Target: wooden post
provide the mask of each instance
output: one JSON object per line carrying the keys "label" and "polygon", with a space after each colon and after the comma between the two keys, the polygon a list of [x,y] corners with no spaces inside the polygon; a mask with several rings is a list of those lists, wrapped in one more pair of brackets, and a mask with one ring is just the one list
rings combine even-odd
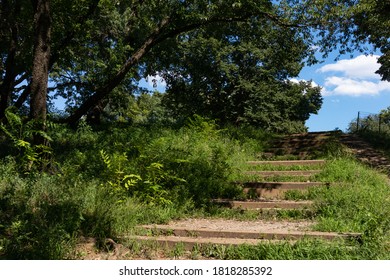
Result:
{"label": "wooden post", "polygon": [[360,120],[360,111],[358,111],[357,122],[356,132],[360,131],[359,130]]}

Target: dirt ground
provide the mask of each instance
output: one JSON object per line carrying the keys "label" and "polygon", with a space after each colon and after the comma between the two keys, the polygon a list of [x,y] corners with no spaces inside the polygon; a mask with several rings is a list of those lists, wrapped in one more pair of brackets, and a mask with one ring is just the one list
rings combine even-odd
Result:
{"label": "dirt ground", "polygon": [[223,230],[236,231],[242,231],[259,232],[263,231],[267,232],[271,231],[276,232],[303,231],[310,230],[310,227],[314,225],[314,223],[306,220],[298,221],[279,221],[281,220],[269,221],[260,220],[252,221],[243,221],[220,219],[185,219],[187,220],[172,221],[167,225],[174,227],[182,227],[190,230],[203,229],[225,231]]}

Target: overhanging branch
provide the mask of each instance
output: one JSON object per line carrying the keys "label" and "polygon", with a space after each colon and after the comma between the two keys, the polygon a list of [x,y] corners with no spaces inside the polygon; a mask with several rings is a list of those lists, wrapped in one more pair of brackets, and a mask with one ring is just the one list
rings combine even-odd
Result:
{"label": "overhanging branch", "polygon": [[95,89],[95,93],[91,96],[78,108],[74,112],[71,116],[63,120],[64,123],[74,124],[100,101],[104,98],[116,87],[121,83],[133,66],[137,64],[154,46],[183,33],[216,23],[221,23],[240,22],[245,21],[254,16],[263,16],[273,21],[277,24],[286,27],[299,27],[295,24],[290,24],[282,21],[278,16],[265,12],[258,12],[256,13],[248,13],[234,17],[213,17],[203,20],[176,27],[171,30],[167,30],[170,24],[173,24],[172,17],[168,17],[162,20],[153,32],[146,38],[144,42],[131,56],[123,65],[120,70],[108,79],[102,86]]}

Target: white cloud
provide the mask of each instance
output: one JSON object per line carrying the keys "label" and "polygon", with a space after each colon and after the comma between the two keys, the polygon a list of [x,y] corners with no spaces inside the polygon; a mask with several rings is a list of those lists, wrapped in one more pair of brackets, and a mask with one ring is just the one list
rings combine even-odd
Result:
{"label": "white cloud", "polygon": [[355,58],[347,60],[348,59],[340,60],[333,64],[328,64],[322,67],[317,71],[322,73],[331,72],[341,72],[345,76],[349,78],[360,79],[378,79],[379,75],[375,73],[379,68],[381,66],[377,62],[379,55],[369,55],[371,56],[360,55]]}
{"label": "white cloud", "polygon": [[358,80],[341,77],[332,76],[325,79],[325,85],[326,91],[322,93],[324,96],[329,95],[338,95],[357,96],[370,95],[368,96],[377,95],[383,91],[390,90],[390,83],[381,81],[378,82],[365,80]]}
{"label": "white cloud", "polygon": [[[290,79],[291,82],[299,84],[299,82],[304,81],[304,82],[308,82],[307,80],[301,79],[291,78],[293,79]],[[315,87],[320,86],[312,80],[311,81],[311,86],[313,87]]]}
{"label": "white cloud", "polygon": [[165,88],[167,84],[166,83],[166,82],[161,76],[157,74],[158,75],[152,76],[148,75],[146,79],[146,82],[147,80],[149,86],[155,88]]}
{"label": "white cloud", "polygon": [[[381,81],[379,75],[374,73],[379,69],[380,65],[377,63],[378,55],[369,56],[361,55],[355,58],[347,60],[341,60],[335,63],[325,65],[316,71],[324,74],[329,73],[332,74],[324,78],[325,82],[322,92],[322,96],[352,96],[356,97],[363,96],[373,96],[378,95],[382,92],[390,92],[390,82]],[[337,73],[341,73],[338,76]]]}
{"label": "white cloud", "polygon": [[297,83],[297,84],[301,81],[295,78],[293,78],[289,80],[292,81],[290,82]]}

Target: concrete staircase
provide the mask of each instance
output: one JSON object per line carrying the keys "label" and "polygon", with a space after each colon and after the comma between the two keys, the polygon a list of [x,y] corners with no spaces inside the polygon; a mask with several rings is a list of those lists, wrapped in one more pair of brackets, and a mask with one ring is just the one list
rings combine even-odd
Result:
{"label": "concrete staircase", "polygon": [[[285,155],[291,155],[299,159],[289,160],[257,160],[247,162],[247,170],[242,174],[251,177],[251,180],[235,182],[241,186],[246,199],[235,200],[216,198],[213,202],[222,206],[239,209],[243,211],[275,212],[282,211],[310,211],[313,205],[313,201],[301,200],[289,200],[284,198],[287,191],[306,192],[311,188],[334,187],[330,185],[315,181],[315,176],[320,173],[326,162],[325,160],[309,159],[316,152],[335,134],[332,132],[293,135],[283,138],[277,139],[267,153],[269,157],[274,158]],[[326,240],[359,238],[359,234],[352,233],[346,234],[322,232],[316,232],[309,229],[312,223],[308,221],[287,222],[282,220],[274,220],[270,221],[262,220],[244,223],[240,221],[192,219],[185,221],[172,222],[167,225],[145,225],[138,228],[138,235],[127,237],[141,242],[151,242],[170,247],[180,244],[190,251],[195,246],[226,245],[234,245],[245,244],[254,245],[260,243],[294,242],[303,238],[313,239],[318,238]]]}

